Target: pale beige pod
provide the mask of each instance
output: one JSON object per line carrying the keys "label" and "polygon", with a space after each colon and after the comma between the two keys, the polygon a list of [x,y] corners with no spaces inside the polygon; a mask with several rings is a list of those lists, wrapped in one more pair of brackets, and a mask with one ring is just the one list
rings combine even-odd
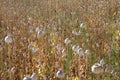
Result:
{"label": "pale beige pod", "polygon": [[104,72],[104,70],[102,66],[98,63],[96,63],[91,67],[91,71],[95,74],[100,74]]}

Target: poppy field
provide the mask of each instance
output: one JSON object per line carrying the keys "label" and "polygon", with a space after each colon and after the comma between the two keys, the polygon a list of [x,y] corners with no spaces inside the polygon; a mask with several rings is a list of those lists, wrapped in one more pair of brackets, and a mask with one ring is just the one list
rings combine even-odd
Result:
{"label": "poppy field", "polygon": [[120,0],[0,0],[0,80],[120,80]]}

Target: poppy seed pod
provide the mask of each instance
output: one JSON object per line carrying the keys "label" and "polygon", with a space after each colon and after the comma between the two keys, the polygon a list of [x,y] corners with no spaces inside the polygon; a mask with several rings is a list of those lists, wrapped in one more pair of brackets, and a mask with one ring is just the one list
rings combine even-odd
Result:
{"label": "poppy seed pod", "polygon": [[59,70],[56,75],[56,77],[61,78],[65,77],[64,76],[64,72],[61,70]]}
{"label": "poppy seed pod", "polygon": [[98,63],[95,63],[91,68],[92,72],[95,74],[100,74],[104,72],[104,70],[102,66]]}
{"label": "poppy seed pod", "polygon": [[5,38],[5,42],[8,43],[8,44],[13,42],[12,36],[11,35],[7,35]]}

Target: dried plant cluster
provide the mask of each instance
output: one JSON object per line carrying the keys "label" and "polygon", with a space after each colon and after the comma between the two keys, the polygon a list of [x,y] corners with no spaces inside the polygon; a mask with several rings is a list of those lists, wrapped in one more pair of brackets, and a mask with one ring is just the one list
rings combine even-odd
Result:
{"label": "dried plant cluster", "polygon": [[3,80],[120,80],[120,22],[120,0],[0,0],[0,79]]}

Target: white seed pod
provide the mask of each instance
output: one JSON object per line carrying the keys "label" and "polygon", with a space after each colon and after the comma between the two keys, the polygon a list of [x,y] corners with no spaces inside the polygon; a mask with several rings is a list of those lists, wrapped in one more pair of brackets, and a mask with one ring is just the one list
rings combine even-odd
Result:
{"label": "white seed pod", "polygon": [[5,42],[8,44],[13,42],[13,39],[11,35],[7,35],[5,38]]}
{"label": "white seed pod", "polygon": [[120,32],[118,35],[120,36]]}
{"label": "white seed pod", "polygon": [[79,46],[75,45],[73,45],[72,48],[72,50],[77,52],[77,51],[79,48]]}
{"label": "white seed pod", "polygon": [[42,27],[37,27],[35,31],[36,31],[37,34],[37,38],[39,38],[44,35],[45,32],[44,31]]}
{"label": "white seed pod", "polygon": [[10,70],[11,73],[15,73],[16,69],[16,67],[12,67]]}
{"label": "white seed pod", "polygon": [[41,30],[37,32],[37,38],[39,38],[43,36],[45,32]]}
{"label": "white seed pod", "polygon": [[80,28],[85,28],[87,26],[83,23],[81,23],[80,26]]}
{"label": "white seed pod", "polygon": [[31,78],[27,76],[22,79],[24,80],[31,80]]}
{"label": "white seed pod", "polygon": [[80,31],[76,32],[78,31],[74,30],[72,32],[73,35],[79,36],[81,33]]}
{"label": "white seed pod", "polygon": [[44,29],[39,27],[38,27],[34,30],[37,32],[42,31]]}
{"label": "white seed pod", "polygon": [[91,67],[91,71],[95,74],[100,74],[104,72],[104,70],[102,66],[98,63],[96,63]]}
{"label": "white seed pod", "polygon": [[82,48],[80,48],[77,50],[77,54],[79,54],[79,56],[83,56],[84,54]]}
{"label": "white seed pod", "polygon": [[37,80],[37,74],[35,73],[34,72],[31,76],[31,80]]}
{"label": "white seed pod", "polygon": [[101,64],[102,68],[105,63],[103,59],[101,60],[100,61],[100,66]]}
{"label": "white seed pod", "polygon": [[39,70],[38,68],[38,73],[41,73],[42,71],[41,67]]}
{"label": "white seed pod", "polygon": [[32,50],[32,52],[33,54],[37,52],[37,49],[33,47]]}
{"label": "white seed pod", "polygon": [[30,17],[28,19],[28,23],[31,23],[33,19],[34,18]]}
{"label": "white seed pod", "polygon": [[70,42],[71,44],[71,40],[68,38],[67,37],[64,41],[64,42],[67,46]]}
{"label": "white seed pod", "polygon": [[64,77],[64,73],[61,69],[57,71],[56,77],[59,78],[63,78]]}
{"label": "white seed pod", "polygon": [[91,54],[90,51],[91,50],[86,50],[85,53],[86,56],[89,56]]}
{"label": "white seed pod", "polygon": [[45,61],[42,65],[45,67],[46,65]]}

